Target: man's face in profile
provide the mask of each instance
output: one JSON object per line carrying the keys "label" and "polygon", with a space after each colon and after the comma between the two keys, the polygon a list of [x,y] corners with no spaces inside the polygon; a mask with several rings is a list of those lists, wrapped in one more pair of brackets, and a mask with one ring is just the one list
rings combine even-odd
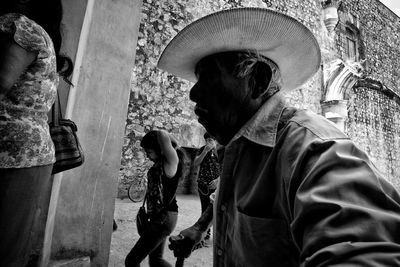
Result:
{"label": "man's face in profile", "polygon": [[213,137],[221,144],[226,145],[236,133],[248,118],[248,108],[252,100],[247,83],[247,79],[236,78],[221,61],[217,59],[213,56],[209,56],[199,62],[197,66],[196,73],[198,80],[191,90],[190,97],[196,104],[194,111],[198,118],[198,120]]}

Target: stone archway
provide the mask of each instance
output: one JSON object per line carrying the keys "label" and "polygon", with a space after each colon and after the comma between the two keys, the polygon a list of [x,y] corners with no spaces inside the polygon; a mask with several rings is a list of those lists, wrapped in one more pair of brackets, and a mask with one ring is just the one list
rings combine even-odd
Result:
{"label": "stone archway", "polygon": [[360,79],[362,75],[363,68],[359,62],[345,62],[339,59],[336,59],[325,65],[323,76],[325,77],[323,85],[324,93],[321,103],[322,113],[327,119],[333,122],[343,131],[345,131],[345,125],[347,117],[347,103],[346,94],[356,83]]}

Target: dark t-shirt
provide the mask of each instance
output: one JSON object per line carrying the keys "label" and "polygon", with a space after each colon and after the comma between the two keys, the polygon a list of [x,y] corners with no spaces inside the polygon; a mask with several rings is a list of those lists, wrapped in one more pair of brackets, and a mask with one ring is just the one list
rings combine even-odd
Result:
{"label": "dark t-shirt", "polygon": [[163,197],[165,205],[167,205],[167,210],[170,211],[178,211],[178,207],[176,199],[176,192],[178,185],[180,177],[180,169],[181,164],[179,164],[178,167],[177,173],[173,178],[169,178],[164,175],[162,180],[163,188]]}
{"label": "dark t-shirt", "polygon": [[169,211],[178,211],[178,207],[176,199],[176,192],[181,175],[182,165],[181,159],[179,162],[177,171],[174,177],[168,178],[165,174],[162,161],[157,162],[152,166],[148,172],[148,178],[147,201],[147,206],[150,213],[155,214],[159,212],[165,208]]}

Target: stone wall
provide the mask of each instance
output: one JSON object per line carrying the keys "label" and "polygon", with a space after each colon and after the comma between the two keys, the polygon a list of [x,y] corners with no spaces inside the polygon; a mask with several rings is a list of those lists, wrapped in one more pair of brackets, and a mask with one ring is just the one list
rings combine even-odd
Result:
{"label": "stone wall", "polygon": [[[132,179],[143,177],[151,164],[145,157],[139,146],[141,137],[150,129],[161,128],[173,133],[184,147],[198,147],[202,145],[202,134],[204,130],[197,122],[192,110],[194,106],[187,97],[192,84],[179,79],[156,68],[156,63],[164,46],[176,33],[191,21],[218,10],[234,7],[251,6],[272,8],[292,16],[308,26],[316,36],[322,51],[323,64],[337,58],[346,60],[346,26],[349,20],[359,26],[353,33],[358,42],[358,59],[363,60],[364,78],[369,78],[377,81],[394,92],[400,93],[399,80],[400,58],[393,56],[399,54],[399,18],[376,0],[343,1],[339,8],[340,22],[335,30],[335,34],[329,33],[324,25],[320,0],[307,0],[303,1],[291,0],[270,1],[266,0],[159,0],[144,0],[135,65],[132,71],[131,94],[126,129],[126,135],[123,150],[120,177],[119,196],[123,197]],[[377,135],[361,138],[357,129],[361,123],[359,114],[370,115],[370,110],[358,106],[359,101],[377,106],[380,114],[386,112],[387,108],[382,107],[381,103],[388,103],[391,107],[392,113],[397,115],[398,120],[399,105],[381,91],[372,91],[366,88],[346,92],[346,96],[349,101],[349,118],[346,132],[359,144],[368,151],[372,151],[372,143],[381,142],[394,144],[390,150],[379,149],[371,155],[392,181],[400,178],[393,171],[396,166],[395,159],[400,157],[400,146],[392,141],[397,138],[392,126],[393,138],[380,126],[391,124],[384,122],[368,126],[375,128]],[[324,93],[322,86],[323,71],[319,71],[311,81],[288,95],[287,99],[293,106],[310,109],[321,114],[321,103]],[[370,94],[377,94],[379,98],[372,98]],[[389,113],[381,117],[390,118]]]}
{"label": "stone wall", "polygon": [[396,187],[400,189],[400,174],[397,170],[400,166],[400,85],[400,58],[396,55],[400,54],[400,18],[378,1],[363,0],[357,1],[345,0],[339,8],[340,21],[336,29],[336,45],[339,57],[346,61],[346,38],[350,37],[346,33],[346,28],[353,29],[356,36],[357,44],[358,61],[362,63],[363,74],[352,90],[347,93],[349,115],[346,133],[361,147],[367,152],[377,167]]}
{"label": "stone wall", "polygon": [[354,87],[354,91],[350,98],[348,126],[347,132],[358,145],[367,152],[378,169],[398,188],[400,188],[400,177],[398,171],[400,167],[400,102],[383,93],[380,86],[377,86],[376,82],[368,81],[361,81]]}
{"label": "stone wall", "polygon": [[[400,53],[400,18],[396,15],[380,2],[376,0],[360,0],[356,1],[350,0],[344,0],[339,8],[340,22],[336,31],[336,46],[338,49],[338,56],[345,59],[345,41],[346,37],[344,27],[348,25],[353,28],[358,26],[359,33],[357,33],[359,38],[358,49],[360,56],[360,61],[363,61],[364,75],[380,82],[400,95],[400,57],[396,56]],[[352,16],[355,21],[352,23]]]}

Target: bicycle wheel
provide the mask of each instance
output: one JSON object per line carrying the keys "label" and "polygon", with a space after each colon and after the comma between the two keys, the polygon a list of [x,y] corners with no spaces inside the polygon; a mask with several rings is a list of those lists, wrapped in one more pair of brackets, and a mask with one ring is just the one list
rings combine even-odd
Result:
{"label": "bicycle wheel", "polygon": [[129,199],[133,202],[140,202],[144,199],[147,187],[147,183],[146,183],[145,179],[135,179],[131,184],[129,187],[127,192],[128,194]]}

